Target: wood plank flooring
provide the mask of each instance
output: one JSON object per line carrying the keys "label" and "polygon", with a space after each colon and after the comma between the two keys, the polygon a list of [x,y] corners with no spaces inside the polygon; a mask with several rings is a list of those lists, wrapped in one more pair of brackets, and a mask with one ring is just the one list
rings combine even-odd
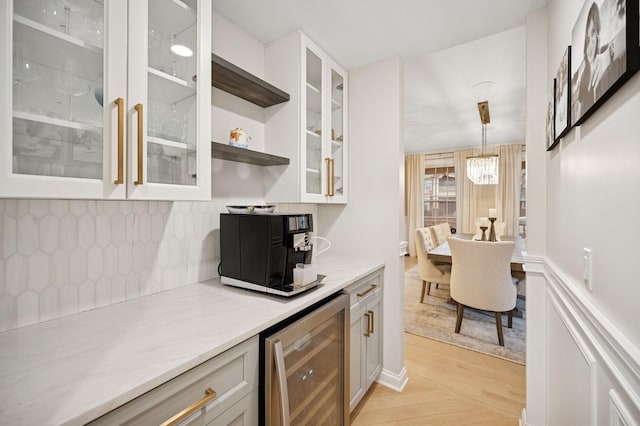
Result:
{"label": "wood plank flooring", "polygon": [[[405,333],[405,363],[410,381],[401,394],[375,383],[351,415],[352,426],[387,425],[517,425],[525,402],[525,366],[411,334]],[[405,270],[415,264],[409,257],[405,264]]]}

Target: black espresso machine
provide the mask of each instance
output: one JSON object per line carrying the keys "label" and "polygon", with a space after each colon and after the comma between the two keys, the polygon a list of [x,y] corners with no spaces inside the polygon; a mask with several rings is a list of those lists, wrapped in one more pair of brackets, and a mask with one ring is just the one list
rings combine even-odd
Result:
{"label": "black espresso machine", "polygon": [[220,213],[220,276],[223,284],[289,297],[312,288],[319,284],[320,279],[302,286],[293,285],[293,271],[297,264],[311,264],[313,250],[313,228],[312,215],[307,213],[301,214],[289,213],[249,214]]}

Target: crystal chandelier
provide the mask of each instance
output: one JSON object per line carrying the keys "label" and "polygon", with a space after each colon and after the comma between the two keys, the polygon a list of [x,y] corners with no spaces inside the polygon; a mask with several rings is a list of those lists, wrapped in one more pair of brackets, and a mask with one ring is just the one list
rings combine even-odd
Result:
{"label": "crystal chandelier", "polygon": [[467,157],[467,176],[472,182],[478,185],[498,184],[498,155],[486,155],[486,125],[490,122],[488,102],[478,102],[478,107],[480,114],[482,125],[482,139],[481,156]]}

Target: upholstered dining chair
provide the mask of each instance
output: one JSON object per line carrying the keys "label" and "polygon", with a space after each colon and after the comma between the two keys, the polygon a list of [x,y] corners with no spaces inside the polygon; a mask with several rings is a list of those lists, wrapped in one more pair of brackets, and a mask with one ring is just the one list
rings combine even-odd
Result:
{"label": "upholstered dining chair", "polygon": [[438,225],[441,229],[444,236],[444,241],[445,241],[452,235],[451,230],[450,224],[446,222]]}
{"label": "upholstered dining chair", "polygon": [[446,241],[447,241],[448,235],[445,235],[443,228],[439,225],[434,225],[429,227],[434,245],[434,246],[438,246]]}
{"label": "upholstered dining chair", "polygon": [[435,245],[432,239],[430,228],[417,228],[415,231],[415,239],[416,245],[420,280],[422,280],[422,289],[420,301],[422,303],[424,301],[425,293],[429,296],[432,283],[436,283],[436,289],[439,284],[449,284],[451,267],[450,265],[436,265],[427,257],[427,253],[433,249]]}
{"label": "upholstered dining chair", "polygon": [[448,238],[452,259],[452,269],[450,283],[450,293],[453,300],[457,302],[457,316],[455,332],[459,334],[463,318],[464,308],[467,307],[494,312],[499,344],[504,347],[504,342],[502,326],[502,313],[508,313],[508,327],[511,328],[513,311],[516,305],[517,288],[512,281],[510,264],[514,249],[514,242],[510,241],[500,242],[488,242]]}

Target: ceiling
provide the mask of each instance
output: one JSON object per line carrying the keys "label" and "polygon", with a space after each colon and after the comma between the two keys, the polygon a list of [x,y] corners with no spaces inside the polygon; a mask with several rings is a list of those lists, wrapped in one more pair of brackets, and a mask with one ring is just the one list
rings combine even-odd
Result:
{"label": "ceiling", "polygon": [[402,56],[405,66],[405,152],[433,152],[480,145],[481,125],[476,103],[478,94],[472,87],[475,83],[488,80],[495,82],[488,96],[491,118],[486,140],[490,144],[524,142],[525,106],[525,23],[527,14],[546,5],[546,0],[250,0],[213,0],[213,9],[262,43],[267,43],[293,31],[300,29],[344,67],[349,70],[395,55]]}

